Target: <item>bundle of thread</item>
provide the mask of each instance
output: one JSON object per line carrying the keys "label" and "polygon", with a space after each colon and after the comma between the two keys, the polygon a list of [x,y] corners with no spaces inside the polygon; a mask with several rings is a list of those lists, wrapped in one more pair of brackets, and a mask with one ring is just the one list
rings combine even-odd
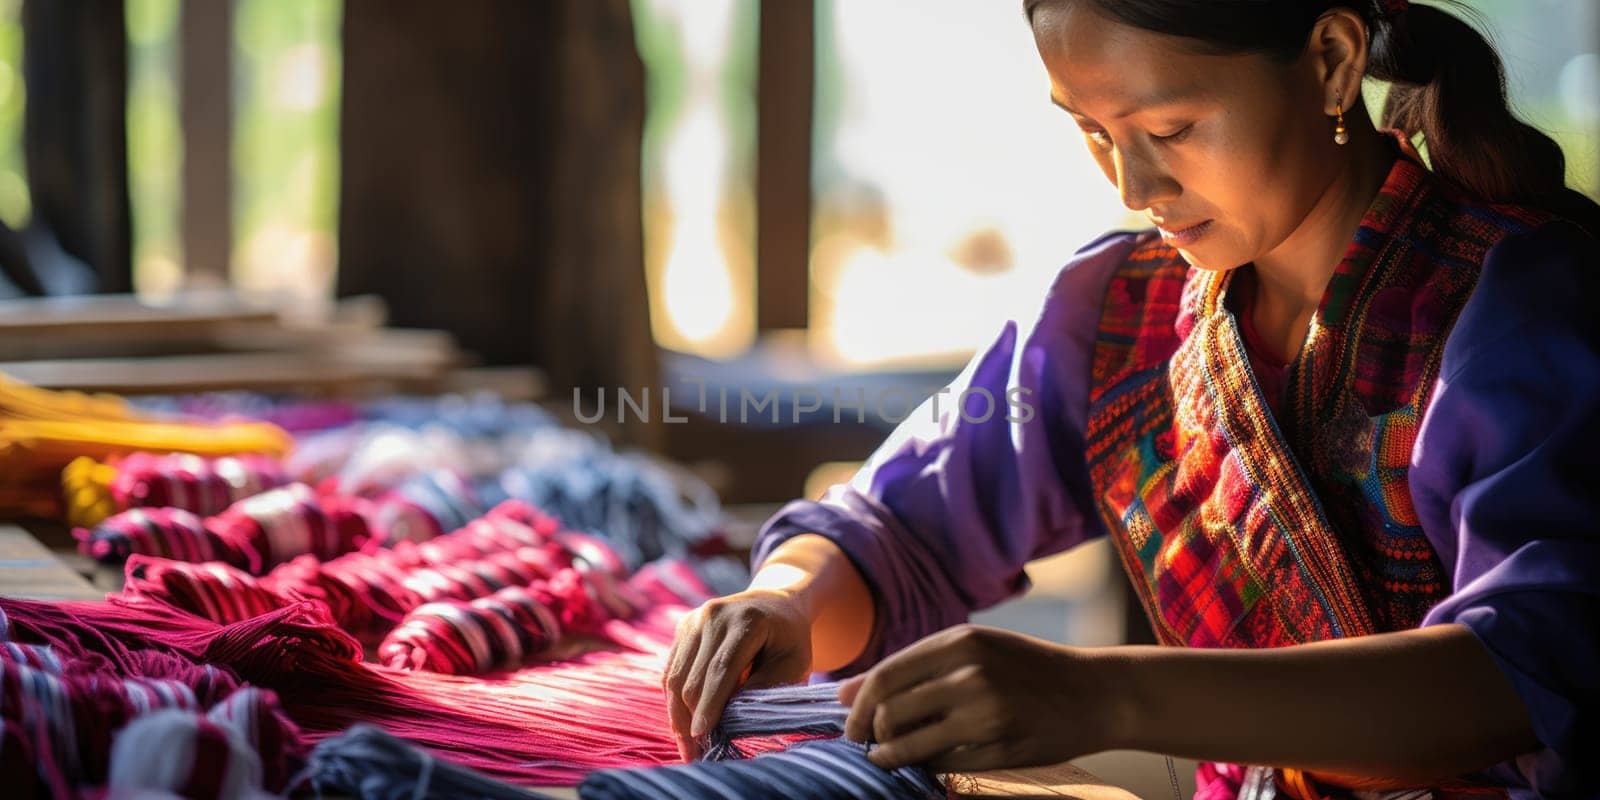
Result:
{"label": "bundle of thread", "polygon": [[203,712],[166,708],[137,716],[117,733],[112,745],[107,786],[113,795],[143,791],[162,791],[188,798],[276,798],[306,761],[310,747],[305,735],[284,714],[274,692],[244,686]]}
{"label": "bundle of thread", "polygon": [[607,621],[630,619],[645,607],[646,600],[602,570],[566,568],[545,580],[503,588],[488,596],[466,601],[434,601],[415,608],[383,641],[378,650],[379,661],[391,667],[457,674],[476,674],[519,667],[526,661],[552,653],[568,636],[603,635]]}
{"label": "bundle of thread", "polygon": [[28,747],[39,760],[42,782],[47,785],[99,784],[105,780],[113,732],[138,716],[163,708],[198,710],[238,688],[238,681],[223,671],[150,652],[136,658],[145,673],[108,680],[104,659],[63,658],[36,645],[14,643],[0,653],[0,724],[29,738]]}
{"label": "bundle of thread", "polygon": [[471,485],[459,473],[449,470],[434,470],[411,476],[394,488],[381,491],[373,503],[376,526],[387,532],[386,541],[426,541],[462,527],[485,513],[485,509]]}
{"label": "bundle of thread", "polygon": [[275,458],[252,455],[205,458],[188,453],[157,454],[140,452],[103,462],[84,457],[73,460],[62,472],[68,523],[80,527],[92,527],[115,513],[134,508],[179,508],[205,517],[219,513],[236,502],[290,482],[281,462]]}
{"label": "bundle of thread", "polygon": [[304,553],[327,559],[368,546],[377,547],[383,538],[367,519],[373,512],[361,499],[336,496],[318,497],[304,484],[289,484],[236,502],[217,515],[197,522],[195,515],[176,509],[133,509],[108,518],[93,530],[75,529],[83,553],[106,563],[115,563],[135,554],[171,557],[198,556],[187,560],[218,560],[256,574]]}
{"label": "bundle of thread", "polygon": [[261,611],[301,601],[316,601],[342,627],[353,632],[370,632],[399,621],[405,614],[426,603],[447,599],[470,600],[509,587],[547,578],[579,558],[617,575],[619,562],[603,545],[588,537],[559,531],[554,521],[523,503],[505,503],[459,530],[419,545],[404,541],[392,549],[372,549],[324,561],[309,555],[287,562],[259,580],[221,564],[185,564],[145,558],[129,561],[122,599],[161,602],[219,622],[237,622]]}
{"label": "bundle of thread", "polygon": [[507,588],[470,600],[432,602],[415,608],[384,639],[377,650],[380,662],[395,668],[455,674],[483,674],[515,668],[530,662],[560,659],[598,640],[647,654],[661,648],[660,638],[649,632],[676,629],[676,613],[664,610],[694,608],[712,596],[698,566],[678,559],[664,559],[647,565],[624,582],[582,561],[546,580]]}
{"label": "bundle of thread", "polygon": [[[281,790],[309,753],[309,742],[285,715],[272,692],[243,686],[231,671],[156,650],[118,649],[106,654],[13,641],[4,614],[0,615],[0,697],[0,761],[9,791],[22,795],[78,796],[78,790],[104,785],[113,790],[162,789],[190,797],[239,797],[232,789],[247,786]],[[206,754],[206,759],[180,757],[185,752]],[[25,762],[8,760],[22,753],[31,757]]]}

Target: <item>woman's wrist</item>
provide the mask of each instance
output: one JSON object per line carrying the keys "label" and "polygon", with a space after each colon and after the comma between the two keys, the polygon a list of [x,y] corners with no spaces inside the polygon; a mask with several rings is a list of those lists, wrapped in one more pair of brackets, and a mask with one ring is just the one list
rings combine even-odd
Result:
{"label": "woman's wrist", "polygon": [[748,590],[770,592],[787,596],[813,624],[823,612],[823,603],[819,600],[827,591],[827,578],[825,545],[832,546],[831,542],[816,534],[800,534],[781,543],[768,557],[752,577]]}
{"label": "woman's wrist", "polygon": [[1151,706],[1155,705],[1143,676],[1145,671],[1137,658],[1130,657],[1130,649],[1122,647],[1097,647],[1093,648],[1070,648],[1069,666],[1087,672],[1089,684],[1097,697],[1093,722],[1102,732],[1104,749],[1129,750],[1145,749],[1145,737],[1141,735],[1141,720],[1148,720]]}
{"label": "woman's wrist", "polygon": [[793,601],[797,609],[812,625],[813,669],[825,671],[851,663],[866,648],[876,617],[876,609],[867,582],[843,550],[828,537],[804,532],[780,543],[765,560],[750,584],[751,590],[780,592]]}

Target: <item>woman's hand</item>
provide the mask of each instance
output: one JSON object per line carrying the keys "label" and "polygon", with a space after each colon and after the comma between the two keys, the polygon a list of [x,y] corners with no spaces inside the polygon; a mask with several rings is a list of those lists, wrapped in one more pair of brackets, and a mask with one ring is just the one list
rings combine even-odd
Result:
{"label": "woman's hand", "polygon": [[884,769],[919,763],[937,772],[973,771],[1053,764],[1116,746],[1121,734],[1120,693],[1112,687],[1113,670],[1089,651],[1066,647],[1002,630],[964,624],[930,635],[840,686],[840,700],[851,707],[845,730],[846,739],[878,742],[868,758]]}
{"label": "woman's hand", "polygon": [[803,681],[812,667],[812,621],[800,599],[791,591],[754,588],[709,601],[686,616],[679,624],[663,680],[671,724],[682,757],[687,761],[700,757],[700,739],[714,728],[735,689],[765,687]]}

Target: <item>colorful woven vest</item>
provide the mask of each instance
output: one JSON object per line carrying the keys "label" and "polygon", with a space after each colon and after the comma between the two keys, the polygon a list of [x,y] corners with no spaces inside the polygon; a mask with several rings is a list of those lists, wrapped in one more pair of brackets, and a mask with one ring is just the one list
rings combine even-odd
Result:
{"label": "colorful woven vest", "polygon": [[1190,268],[1177,251],[1153,237],[1139,243],[1109,282],[1093,360],[1087,458],[1100,512],[1161,643],[1197,647],[1264,648],[1415,627],[1449,591],[1443,570],[1412,509],[1407,473],[1415,439],[1435,385],[1447,336],[1474,287],[1485,255],[1498,240],[1542,220],[1524,209],[1467,204],[1408,156],[1398,158],[1325,293],[1302,351],[1289,368],[1289,400],[1276,418],[1256,382],[1237,323],[1224,303],[1230,274]]}

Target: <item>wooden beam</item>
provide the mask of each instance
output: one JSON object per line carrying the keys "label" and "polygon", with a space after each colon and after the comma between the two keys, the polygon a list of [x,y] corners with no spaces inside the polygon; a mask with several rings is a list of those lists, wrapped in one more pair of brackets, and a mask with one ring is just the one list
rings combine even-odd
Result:
{"label": "wooden beam", "polygon": [[209,0],[187,0],[181,5],[179,38],[180,114],[183,136],[181,235],[186,286],[223,287],[229,283],[232,242],[232,94],[231,87],[232,3]]}
{"label": "wooden beam", "polygon": [[[100,292],[126,292],[132,289],[126,129],[127,41],[122,0],[26,0],[23,6],[24,68],[27,96],[24,149],[33,207],[33,222],[53,234],[62,251],[92,268]],[[52,273],[64,275],[72,267],[60,259],[44,258],[32,265],[48,290]]]}
{"label": "wooden beam", "polygon": [[758,97],[756,203],[757,207],[756,324],[758,331],[808,327],[809,316],[812,126],[815,65],[815,4],[809,0],[763,0],[760,9],[758,61]]}

